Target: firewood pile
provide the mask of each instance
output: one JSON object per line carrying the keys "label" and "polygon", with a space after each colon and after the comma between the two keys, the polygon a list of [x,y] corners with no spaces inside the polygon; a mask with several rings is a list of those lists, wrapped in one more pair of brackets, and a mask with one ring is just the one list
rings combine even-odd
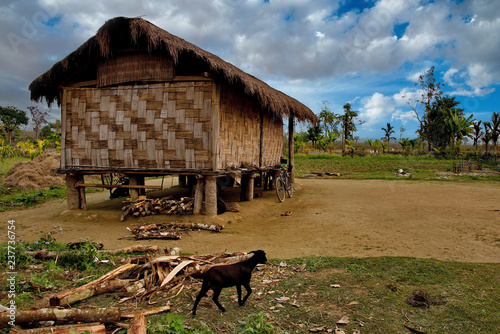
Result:
{"label": "firewood pile", "polygon": [[[202,274],[212,267],[217,265],[234,263],[246,260],[252,255],[241,252],[230,253],[225,252],[216,254],[185,256],[177,255],[162,255],[156,256],[152,253],[133,258],[133,264],[130,260],[124,264],[93,281],[80,287],[57,293],[45,299],[45,303],[40,304],[38,308],[23,310],[16,310],[16,324],[38,321],[72,321],[92,323],[56,327],[64,327],[63,332],[80,330],[78,326],[82,326],[91,333],[105,333],[103,323],[112,323],[116,325],[123,319],[132,319],[130,323],[123,326],[129,329],[129,333],[141,333],[145,328],[146,323],[142,318],[146,315],[170,311],[170,299],[177,297],[185,287],[191,287],[194,283],[198,283]],[[86,307],[72,308],[72,304],[101,294],[115,294],[119,299],[115,304],[105,308]],[[163,306],[154,308],[141,309],[137,311],[127,311],[126,301],[133,301],[133,305],[146,300],[149,305],[162,301]],[[10,320],[8,312],[0,312],[0,327],[6,326]],[[24,333],[19,328],[15,328],[11,333]],[[130,331],[135,326],[139,326],[139,331]],[[50,331],[36,331],[32,333],[47,333]],[[94,326],[95,331],[87,329]]]}
{"label": "firewood pile", "polygon": [[133,234],[136,239],[181,239],[181,232],[189,231],[194,230],[206,230],[216,232],[220,232],[224,227],[224,225],[216,224],[190,223],[187,223],[171,222],[173,223],[153,224],[143,225],[137,228],[131,229],[127,227],[128,230]]}
{"label": "firewood pile", "polygon": [[132,199],[128,198],[121,203],[125,204],[122,208],[123,213],[120,220],[122,223],[129,214],[135,217],[141,217],[160,214],[167,215],[179,215],[192,214],[193,209],[194,199],[190,197],[183,197],[178,200],[175,199],[171,196],[160,198],[152,199],[145,196],[140,196],[136,199]]}

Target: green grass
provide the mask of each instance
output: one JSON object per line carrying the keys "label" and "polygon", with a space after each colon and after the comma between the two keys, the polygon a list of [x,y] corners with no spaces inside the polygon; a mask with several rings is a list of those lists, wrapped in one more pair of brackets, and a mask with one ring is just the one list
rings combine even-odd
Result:
{"label": "green grass", "polygon": [[[264,270],[255,270],[251,284],[254,292],[243,307],[239,307],[235,301],[236,288],[223,289],[220,300],[227,310],[223,315],[208,297],[203,299],[195,318],[190,315],[193,299],[197,292],[188,284],[176,298],[169,299],[172,304],[171,312],[148,316],[148,333],[217,333],[222,331],[232,333],[308,333],[310,329],[323,328],[322,332],[335,329],[336,322],[344,315],[349,317],[350,324],[340,326],[348,334],[357,329],[364,333],[411,333],[405,326],[427,333],[498,333],[500,328],[500,264],[465,263],[401,257],[357,258],[311,257],[287,260],[273,259],[274,266],[267,265]],[[91,259],[95,253],[90,243],[71,258],[61,257],[57,260],[43,261],[22,256],[22,249],[38,249],[44,245],[51,250],[67,250],[66,246],[57,242],[48,234],[37,243],[22,243],[16,256],[20,260],[17,265],[16,302],[20,309],[33,306],[33,301],[58,291],[85,284],[120,265],[120,256],[107,256],[112,262],[95,265]],[[110,294],[104,294],[74,305],[72,307],[89,306],[107,307],[118,300]],[[408,304],[406,300],[419,290],[426,291],[429,300],[437,303],[426,308],[419,308]],[[153,307],[146,300],[135,304],[118,304],[122,307],[143,309]],[[0,268],[5,272],[5,244],[1,248]],[[153,301],[159,306],[165,305],[168,300],[156,295]],[[8,301],[6,291],[0,293],[0,301],[3,305]],[[277,303],[276,299],[282,297],[291,298],[282,304]],[[79,280],[91,275],[90,279]]]}
{"label": "green grass", "polygon": [[[425,179],[438,177],[440,173],[452,173],[453,159],[436,158],[428,155],[422,156],[407,156],[394,154],[357,156],[352,157],[333,154],[295,154],[295,168],[297,176],[312,173],[340,173],[340,178],[359,179],[400,179],[402,178],[394,175],[398,169],[402,169],[407,173],[412,173],[412,179]],[[475,175],[453,176],[453,178],[463,180],[481,180],[500,181],[499,175],[488,175]],[[486,165],[491,170],[495,170],[496,166]]]}
{"label": "green grass", "polygon": [[29,207],[51,198],[62,198],[66,196],[66,188],[62,186],[51,186],[46,188],[35,190],[11,189],[6,187],[0,186],[0,212],[11,209]]}

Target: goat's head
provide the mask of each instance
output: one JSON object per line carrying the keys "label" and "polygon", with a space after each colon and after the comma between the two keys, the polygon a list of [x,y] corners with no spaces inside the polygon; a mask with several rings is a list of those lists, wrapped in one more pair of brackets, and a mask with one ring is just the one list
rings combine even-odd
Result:
{"label": "goat's head", "polygon": [[250,253],[254,254],[252,257],[252,259],[259,263],[265,264],[267,261],[266,253],[262,250],[257,250],[255,251],[251,251]]}

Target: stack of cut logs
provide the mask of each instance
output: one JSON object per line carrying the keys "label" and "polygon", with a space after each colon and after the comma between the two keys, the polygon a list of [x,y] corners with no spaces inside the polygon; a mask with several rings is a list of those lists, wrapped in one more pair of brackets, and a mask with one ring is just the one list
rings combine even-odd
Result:
{"label": "stack of cut logs", "polygon": [[[86,322],[92,324],[85,324],[51,327],[49,331],[39,328],[30,333],[64,332],[85,330],[91,333],[105,333],[104,323],[112,323],[129,329],[128,333],[146,333],[146,324],[145,315],[170,311],[170,301],[165,306],[135,311],[126,311],[122,308],[117,306],[102,308],[71,308],[73,304],[100,294],[107,294],[113,291],[121,298],[117,304],[132,300],[134,304],[147,299],[149,304],[153,304],[164,298],[170,299],[178,296],[186,285],[191,286],[191,282],[212,267],[216,265],[233,263],[247,260],[251,255],[243,253],[224,253],[188,256],[172,255],[164,255],[156,256],[149,254],[139,257],[134,257],[133,263],[126,263],[85,285],[54,294],[42,308],[21,310],[15,310],[15,324],[49,320]],[[10,312],[0,312],[0,328],[9,325],[10,317]],[[120,323],[120,319],[126,318],[132,319],[130,324]],[[16,326],[10,333],[25,333]],[[62,330],[57,331],[58,327]]]}
{"label": "stack of cut logs", "polygon": [[173,223],[154,224],[150,224],[141,226],[133,229],[127,228],[134,236],[137,239],[180,239],[181,237],[180,231],[199,230],[206,230],[210,231],[219,232],[224,228],[224,225],[216,224],[190,223],[187,223],[171,222]]}
{"label": "stack of cut logs", "polygon": [[131,214],[135,217],[154,215],[159,214],[171,215],[180,214],[192,214],[194,200],[190,197],[183,197],[176,201],[172,196],[154,199],[149,199],[145,196],[140,196],[136,199],[132,199],[128,198],[123,202],[124,206],[122,207],[123,213],[120,220],[124,221],[127,216]]}

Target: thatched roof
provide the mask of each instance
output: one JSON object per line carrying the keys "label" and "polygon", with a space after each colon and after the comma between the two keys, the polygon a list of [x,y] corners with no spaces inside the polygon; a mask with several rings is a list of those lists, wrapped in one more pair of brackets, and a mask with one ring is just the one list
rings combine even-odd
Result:
{"label": "thatched roof", "polygon": [[210,53],[180,38],[175,36],[145,20],[138,18],[117,17],[106,22],[95,35],[73,52],[57,63],[49,70],[33,81],[30,85],[31,99],[38,102],[45,99],[49,105],[55,100],[60,105],[59,88],[75,82],[88,80],[88,73],[95,73],[99,60],[113,57],[113,51],[119,49],[141,49],[151,53],[160,53],[172,58],[176,66],[192,67],[193,62],[200,73],[207,71],[217,80],[237,88],[258,102],[263,109],[278,116],[289,116],[292,112],[298,120],[315,122],[317,118],[309,108],[286,94],[272,88],[262,81],[246,73],[233,65]]}

